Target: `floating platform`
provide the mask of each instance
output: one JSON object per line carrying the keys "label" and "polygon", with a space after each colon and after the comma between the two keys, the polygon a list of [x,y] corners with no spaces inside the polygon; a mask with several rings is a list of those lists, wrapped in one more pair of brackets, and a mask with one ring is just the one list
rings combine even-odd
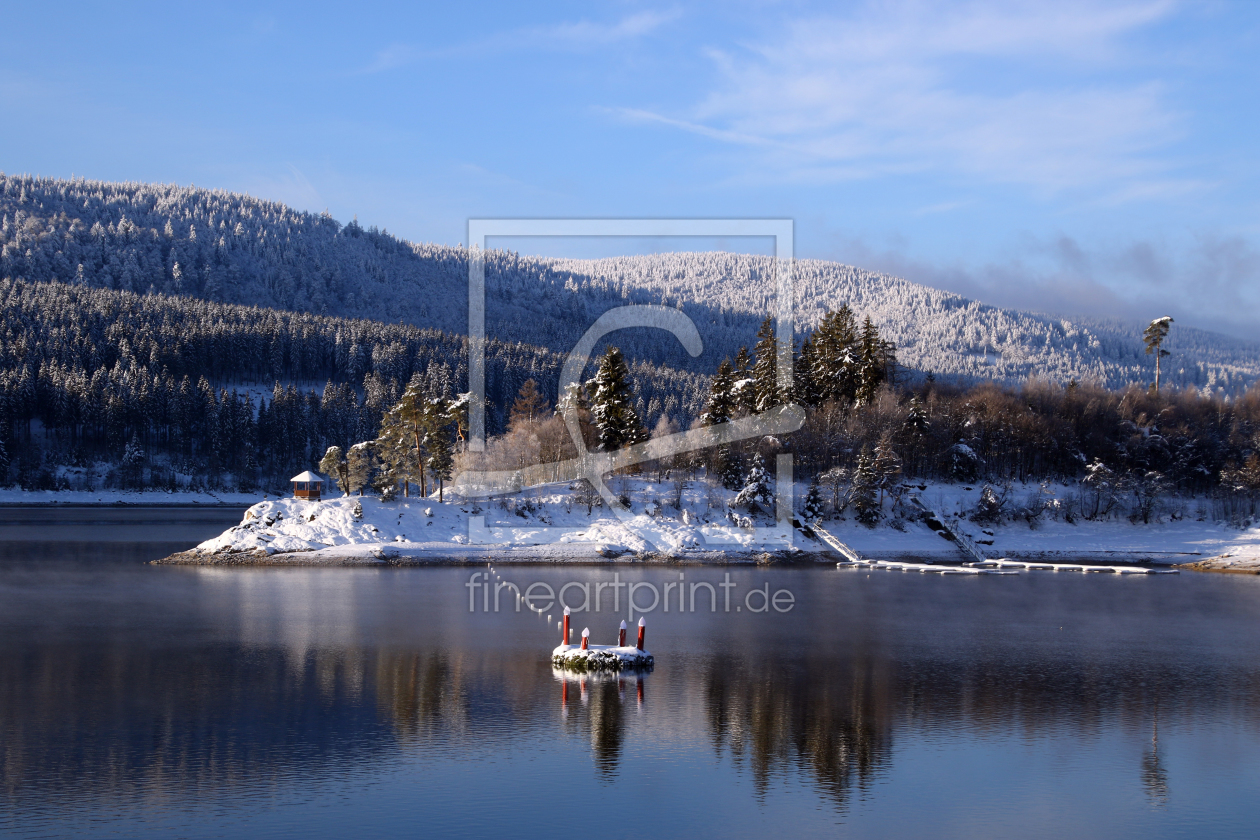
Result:
{"label": "floating platform", "polygon": [[1179,574],[1179,569],[1161,569],[1132,565],[1104,565],[1019,561],[1004,559],[988,559],[982,563],[968,564],[979,568],[1040,570],[1059,572],[1134,574],[1148,575],[1153,574]]}
{"label": "floating platform", "polygon": [[654,658],[652,654],[633,645],[619,646],[610,646],[588,645],[587,649],[576,645],[561,644],[552,651],[552,662],[554,666],[571,671],[635,671],[650,670],[654,665]]}
{"label": "floating platform", "polygon": [[874,560],[864,560],[856,562],[842,561],[836,564],[838,568],[863,568],[931,574],[953,575],[998,574],[1018,574],[1018,571],[995,568],[979,568],[966,566],[929,564],[908,562],[898,562]]}
{"label": "floating platform", "polygon": [[600,646],[590,644],[590,629],[585,627],[582,632],[582,641],[580,645],[569,644],[570,632],[570,609],[565,607],[562,624],[562,643],[552,651],[552,666],[578,672],[607,671],[648,671],[654,666],[654,656],[644,648],[646,625],[644,618],[639,619],[637,642],[633,645],[627,645],[627,626],[625,620],[620,623],[617,645]]}

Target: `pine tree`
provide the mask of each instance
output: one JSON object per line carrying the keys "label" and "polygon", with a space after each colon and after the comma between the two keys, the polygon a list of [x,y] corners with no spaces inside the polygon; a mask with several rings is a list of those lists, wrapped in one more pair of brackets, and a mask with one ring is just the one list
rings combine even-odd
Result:
{"label": "pine tree", "polygon": [[131,488],[141,488],[143,484],[143,472],[146,454],[138,436],[134,432],[124,452],[120,465],[120,474],[123,480],[124,486]]}
{"label": "pine tree", "polygon": [[855,510],[857,520],[868,527],[874,527],[879,521],[881,514],[879,502],[877,498],[878,478],[875,469],[875,459],[868,447],[863,446],[859,454],[850,487],[849,504]]}
{"label": "pine tree", "polygon": [[819,404],[831,400],[847,405],[854,401],[858,387],[858,338],[854,316],[846,303],[837,311],[828,313],[822,320],[812,336],[814,358],[811,373]]}
{"label": "pine tree", "polygon": [[564,389],[555,409],[555,414],[567,422],[569,417],[575,417],[580,430],[583,443],[588,447],[594,443],[595,434],[584,385],[577,383],[571,383]]}
{"label": "pine tree", "polygon": [[886,348],[869,316],[864,319],[859,341],[857,384],[855,402],[859,405],[866,405],[873,401],[880,386],[884,381],[887,368]]}
{"label": "pine tree", "polygon": [[451,402],[438,398],[430,401],[426,415],[426,445],[429,457],[428,467],[438,484],[439,502],[444,501],[444,483],[451,478],[453,466],[453,447],[450,429],[454,422]]}
{"label": "pine tree", "polygon": [[911,396],[908,408],[908,412],[902,426],[911,436],[920,437],[928,432],[930,428],[930,421],[924,405],[918,394]]}
{"label": "pine tree", "polygon": [[0,487],[4,487],[8,486],[8,479],[10,467],[10,459],[3,438],[0,438]]}
{"label": "pine tree", "polygon": [[344,495],[350,495],[351,489],[348,464],[340,446],[329,446],[318,465],[319,471],[329,476],[342,491]]}
{"label": "pine tree", "polygon": [[740,490],[744,484],[743,462],[739,455],[724,446],[719,448],[717,456],[720,480],[725,489],[735,491]]}
{"label": "pine tree", "polygon": [[351,446],[347,454],[346,463],[346,476],[348,493],[357,493],[362,497],[365,487],[369,484],[375,460],[371,443],[367,442],[360,442]]}
{"label": "pine tree", "polygon": [[635,410],[635,396],[630,382],[628,367],[620,350],[610,346],[602,358],[594,378],[588,386],[590,393],[590,408],[601,451],[609,452],[646,440],[647,436]]}
{"label": "pine tree", "polygon": [[723,360],[711,381],[709,393],[705,409],[701,416],[702,425],[711,426],[727,422],[733,418],[736,407],[736,400],[733,392],[734,374],[729,360]]}
{"label": "pine tree", "polygon": [[732,374],[731,391],[733,402],[732,416],[743,416],[755,412],[757,400],[753,369],[753,360],[746,346],[741,346],[735,360]]}
{"label": "pine tree", "polygon": [[821,519],[824,513],[824,503],[820,486],[816,481],[812,481],[809,486],[802,508],[802,517],[806,523],[811,523]]}
{"label": "pine tree", "polygon": [[891,435],[886,433],[879,441],[874,452],[872,466],[879,492],[879,501],[882,508],[883,494],[895,485],[902,475],[902,463],[900,458],[892,448]]}
{"label": "pine tree", "polygon": [[814,368],[816,364],[815,346],[811,335],[807,335],[803,340],[794,368],[794,378],[793,399],[799,404],[806,406],[817,406],[820,402],[818,390],[814,380]]}
{"label": "pine tree", "polygon": [[926,408],[917,394],[911,397],[907,414],[902,426],[903,439],[907,441],[909,454],[908,460],[912,474],[921,474],[921,465],[919,458],[926,438],[931,428],[931,423]]}
{"label": "pine tree", "polygon": [[421,496],[427,496],[427,464],[426,441],[429,425],[426,415],[428,404],[421,375],[416,373],[412,378],[399,401],[384,416],[378,438],[378,449],[383,459],[389,458],[391,467],[404,484],[404,494],[409,496],[410,483],[419,484]]}
{"label": "pine tree", "polygon": [[769,480],[763,458],[758,454],[754,458],[742,487],[735,500],[735,505],[746,508],[751,512],[756,512],[761,509],[758,505],[759,502],[769,508],[773,506],[773,496],[770,489]]}
{"label": "pine tree", "polygon": [[768,316],[762,323],[757,333],[758,341],[755,347],[756,360],[753,371],[753,389],[754,393],[753,410],[757,412],[763,412],[785,402],[777,378],[777,357],[778,349],[774,321]]}
{"label": "pine tree", "polygon": [[1143,336],[1146,354],[1155,356],[1155,373],[1154,390],[1157,394],[1160,388],[1161,368],[1161,358],[1170,355],[1168,351],[1162,350],[1162,344],[1168,334],[1173,318],[1169,316],[1154,319],[1145,330]]}

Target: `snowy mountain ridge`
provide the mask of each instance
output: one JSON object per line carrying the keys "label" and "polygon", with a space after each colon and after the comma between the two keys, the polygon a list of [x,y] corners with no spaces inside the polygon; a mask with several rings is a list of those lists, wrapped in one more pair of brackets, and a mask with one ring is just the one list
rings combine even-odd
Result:
{"label": "snowy mountain ridge", "polygon": [[[338,316],[407,323],[460,334],[467,331],[467,248],[408,242],[387,233],[240,194],[189,187],[0,175],[0,277],[52,280],[141,292],[149,291]],[[675,253],[590,260],[531,257],[503,251],[486,252],[487,330],[491,337],[567,352],[595,319],[607,309],[629,303],[661,303],[681,308],[698,324],[706,349],[695,361],[658,332],[629,331],[614,338],[628,356],[709,374],[721,359],[753,341],[757,326],[774,305],[773,258],[729,253]],[[1060,381],[1093,379],[1110,386],[1150,381],[1153,365],[1140,340],[1144,323],[1067,319],[994,307],[899,278],[822,260],[796,260],[794,267],[797,329],[813,327],[825,312],[846,303],[861,317],[869,315],[885,337],[897,343],[900,363],[913,370],[948,377],[1016,382],[1034,376]],[[1165,383],[1233,391],[1260,378],[1260,344],[1177,325],[1168,339]]]}

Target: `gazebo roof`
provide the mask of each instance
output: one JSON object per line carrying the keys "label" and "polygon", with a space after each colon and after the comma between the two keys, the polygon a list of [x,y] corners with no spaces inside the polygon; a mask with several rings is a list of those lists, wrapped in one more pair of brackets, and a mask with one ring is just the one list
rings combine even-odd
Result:
{"label": "gazebo roof", "polygon": [[289,480],[293,482],[323,482],[322,478],[308,470],[301,473]]}

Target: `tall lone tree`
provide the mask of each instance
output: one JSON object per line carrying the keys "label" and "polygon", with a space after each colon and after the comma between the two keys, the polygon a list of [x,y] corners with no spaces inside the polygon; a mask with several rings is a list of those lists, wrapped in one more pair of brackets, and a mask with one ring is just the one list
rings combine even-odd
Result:
{"label": "tall lone tree", "polygon": [[1161,358],[1170,355],[1168,351],[1162,349],[1162,343],[1169,333],[1170,326],[1173,322],[1173,318],[1169,316],[1154,319],[1144,331],[1143,338],[1145,345],[1146,354],[1155,356],[1155,377],[1154,388],[1155,392],[1159,393],[1161,373]]}
{"label": "tall lone tree", "polygon": [[630,381],[629,370],[621,351],[615,347],[609,347],[602,359],[595,376],[588,386],[590,394],[590,409],[599,439],[600,451],[611,451],[647,440],[647,435],[635,410],[635,395]]}

